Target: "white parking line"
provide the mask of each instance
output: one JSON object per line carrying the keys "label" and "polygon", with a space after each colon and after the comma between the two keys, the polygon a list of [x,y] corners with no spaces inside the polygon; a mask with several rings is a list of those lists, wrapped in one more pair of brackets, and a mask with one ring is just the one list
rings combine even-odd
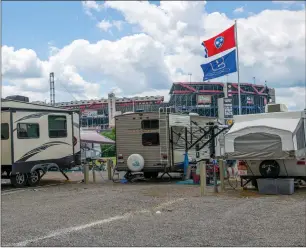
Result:
{"label": "white parking line", "polygon": [[20,189],[18,190],[5,190],[5,192],[0,194],[2,195],[0,196],[12,194],[24,191],[27,191],[24,189]]}
{"label": "white parking line", "polygon": [[3,194],[2,192],[1,195],[1,196],[6,195],[12,194],[25,191],[28,190],[32,190],[38,188],[43,188],[52,186],[56,186],[66,184],[64,183],[58,183],[56,184],[51,184],[40,186],[33,187],[29,187],[25,189],[16,189],[4,190]]}
{"label": "white parking line", "polygon": [[[53,231],[48,234],[44,236],[32,239],[22,241],[17,243],[9,244],[2,244],[2,246],[21,246],[23,247],[28,245],[31,243],[46,239],[53,238],[57,236],[65,235],[70,233],[75,232],[95,226],[100,225],[107,224],[114,221],[127,219],[137,214],[145,213],[149,213],[151,208],[147,208],[149,209],[143,209],[143,210],[126,213],[122,215],[119,215],[111,217],[106,219],[100,220],[86,224],[57,230]],[[162,208],[162,207],[171,205],[183,200],[185,199],[183,198],[179,198],[177,199],[163,203],[153,208],[154,209]]]}

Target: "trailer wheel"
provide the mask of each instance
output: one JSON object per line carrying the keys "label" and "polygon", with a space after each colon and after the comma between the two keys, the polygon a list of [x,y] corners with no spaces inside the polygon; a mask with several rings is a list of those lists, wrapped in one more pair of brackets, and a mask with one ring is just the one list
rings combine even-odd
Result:
{"label": "trailer wheel", "polygon": [[33,171],[32,173],[28,173],[28,176],[27,185],[32,186],[37,186],[39,183],[41,178],[40,171],[38,170]]}
{"label": "trailer wheel", "polygon": [[27,183],[27,174],[23,173],[17,173],[19,174],[11,175],[10,181],[11,179],[11,184],[15,187],[24,187]]}
{"label": "trailer wheel", "polygon": [[279,175],[280,171],[280,167],[276,160],[264,160],[259,166],[259,170],[260,174],[264,177],[277,177]]}

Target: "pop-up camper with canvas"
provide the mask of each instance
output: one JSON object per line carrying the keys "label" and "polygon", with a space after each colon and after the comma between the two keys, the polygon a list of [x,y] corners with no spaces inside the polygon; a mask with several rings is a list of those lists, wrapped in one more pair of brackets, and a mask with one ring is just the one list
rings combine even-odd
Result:
{"label": "pop-up camper with canvas", "polygon": [[36,185],[39,183],[41,172],[45,173],[49,169],[54,167],[60,170],[73,167],[76,164],[80,164],[80,140],[79,113],[74,111],[48,106],[10,100],[2,99],[1,112],[2,121],[1,122],[1,172],[2,178],[10,178],[13,185],[20,187],[27,185]]}
{"label": "pop-up camper with canvas", "polygon": [[263,177],[288,177],[306,180],[306,124],[304,111],[299,111],[295,112],[279,112],[238,116],[234,116],[234,125],[225,136],[225,158],[230,159],[243,161],[248,167],[247,174],[241,177],[253,182],[256,187],[256,179]]}

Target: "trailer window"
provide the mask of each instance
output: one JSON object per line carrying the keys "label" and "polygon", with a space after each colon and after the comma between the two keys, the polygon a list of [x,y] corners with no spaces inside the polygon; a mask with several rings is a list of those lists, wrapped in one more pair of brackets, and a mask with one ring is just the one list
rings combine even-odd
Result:
{"label": "trailer window", "polygon": [[39,138],[39,124],[35,123],[19,123],[17,126],[17,138],[20,139],[32,139]]}
{"label": "trailer window", "polygon": [[158,146],[160,142],[159,139],[159,133],[146,133],[142,134],[142,142],[143,146]]}
{"label": "trailer window", "polygon": [[1,123],[1,140],[5,140],[9,139],[9,127],[8,123]]}
{"label": "trailer window", "polygon": [[141,124],[142,124],[142,129],[158,129],[159,127],[159,120],[143,120]]}
{"label": "trailer window", "polygon": [[48,120],[49,136],[51,138],[60,138],[67,137],[67,123],[66,116],[48,116]]}

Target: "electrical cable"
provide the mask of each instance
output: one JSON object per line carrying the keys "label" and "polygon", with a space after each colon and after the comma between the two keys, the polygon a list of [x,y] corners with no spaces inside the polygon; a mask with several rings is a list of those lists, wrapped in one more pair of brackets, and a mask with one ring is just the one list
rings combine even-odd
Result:
{"label": "electrical cable", "polygon": [[59,81],[60,85],[65,89],[68,94],[70,94],[75,101],[78,101],[68,89]]}

